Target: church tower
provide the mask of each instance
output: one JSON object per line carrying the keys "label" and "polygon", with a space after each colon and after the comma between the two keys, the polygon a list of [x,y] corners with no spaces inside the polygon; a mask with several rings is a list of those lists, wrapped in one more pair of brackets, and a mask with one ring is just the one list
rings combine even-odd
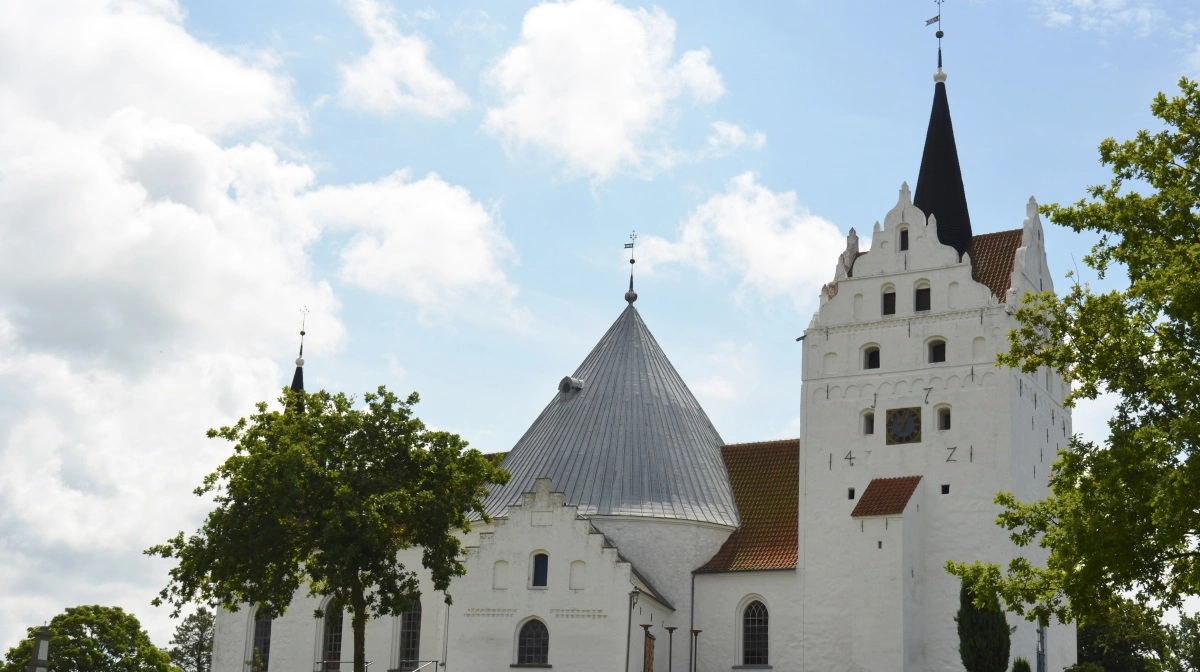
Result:
{"label": "church tower", "polygon": [[[896,204],[874,228],[864,249],[853,228],[803,340],[798,573],[801,586],[801,670],[961,670],[954,616],[959,606],[959,580],[943,569],[947,560],[1006,563],[1019,551],[994,521],[1000,509],[992,501],[998,491],[1011,491],[1024,501],[1046,496],[1050,466],[1072,432],[1070,414],[1062,406],[1066,386],[1051,370],[1028,374],[995,365],[996,355],[1008,349],[1007,334],[1018,325],[1013,315],[1023,293],[1053,289],[1036,202],[1029,200],[1021,228],[981,234],[973,233],[939,57],[933,103],[914,200],[906,183],[900,187]],[[1012,656],[1026,657],[1041,672],[1061,669],[1075,660],[1075,626],[1040,626],[1012,617]],[[1030,560],[1044,561],[1035,548]]]}

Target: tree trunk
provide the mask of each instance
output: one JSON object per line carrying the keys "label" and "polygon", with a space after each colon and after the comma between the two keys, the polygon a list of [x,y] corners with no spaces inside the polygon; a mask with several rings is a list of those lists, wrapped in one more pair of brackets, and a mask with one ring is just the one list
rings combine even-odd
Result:
{"label": "tree trunk", "polygon": [[355,575],[352,581],[351,592],[353,645],[353,672],[365,672],[365,625],[367,620],[366,605],[363,587],[359,576]]}

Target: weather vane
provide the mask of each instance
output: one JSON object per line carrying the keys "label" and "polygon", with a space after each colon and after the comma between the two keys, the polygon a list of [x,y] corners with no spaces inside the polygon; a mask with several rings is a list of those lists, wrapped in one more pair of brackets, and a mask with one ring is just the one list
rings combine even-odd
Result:
{"label": "weather vane", "polygon": [[941,11],[944,0],[933,0],[938,6],[938,11],[937,15],[927,20],[925,25],[928,26],[932,25],[936,23],[938,28],[935,34],[938,41],[938,64],[939,70],[942,66],[941,39],[945,36],[941,26]]}
{"label": "weather vane", "polygon": [[630,250],[630,278],[629,289],[625,296],[626,300],[631,304],[637,299],[637,295],[633,288],[633,264],[635,264],[634,252],[635,244],[637,237],[636,230],[630,233],[630,242],[624,244],[624,249]]}
{"label": "weather vane", "polygon": [[306,306],[303,306],[300,311],[302,315],[302,326],[300,333],[301,338],[300,341],[299,358],[303,358],[303,343],[306,333],[305,329],[306,325],[306,318],[309,311]]}

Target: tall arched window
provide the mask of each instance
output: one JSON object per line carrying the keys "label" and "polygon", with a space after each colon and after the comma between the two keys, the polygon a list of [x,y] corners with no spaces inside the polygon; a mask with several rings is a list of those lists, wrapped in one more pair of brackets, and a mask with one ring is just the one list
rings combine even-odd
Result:
{"label": "tall arched window", "polygon": [[339,671],[342,650],[343,608],[338,602],[330,602],[326,609],[324,618],[322,642],[322,654],[323,668],[326,672]]}
{"label": "tall arched window", "polygon": [[413,602],[409,611],[403,612],[400,616],[399,657],[399,670],[411,670],[415,669],[419,660],[419,651],[422,609],[419,599]]}
{"label": "tall arched window", "polygon": [[931,310],[931,289],[928,281],[921,280],[916,284],[914,294],[914,310],[920,312]]}
{"label": "tall arched window", "polygon": [[768,612],[766,606],[758,600],[754,600],[747,605],[743,612],[742,627],[743,631],[742,648],[742,665],[768,665]]}
{"label": "tall arched window", "polygon": [[883,315],[892,315],[896,313],[896,300],[895,287],[889,283],[882,288],[882,306],[881,310]]}
{"label": "tall arched window", "polygon": [[252,653],[250,663],[252,672],[267,672],[269,664],[272,620],[268,618],[260,618],[256,617],[254,623],[254,629],[252,643]]}
{"label": "tall arched window", "polygon": [[533,562],[530,585],[533,587],[546,587],[548,584],[548,554],[539,552],[533,555]]}
{"label": "tall arched window", "polygon": [[533,619],[522,625],[518,635],[517,660],[518,665],[532,664],[543,665],[548,664],[549,635],[548,630],[544,623],[539,620]]}

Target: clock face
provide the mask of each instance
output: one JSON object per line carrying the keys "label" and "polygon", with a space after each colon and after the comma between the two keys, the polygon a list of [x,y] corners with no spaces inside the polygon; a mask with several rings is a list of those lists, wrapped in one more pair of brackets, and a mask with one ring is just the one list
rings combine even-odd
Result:
{"label": "clock face", "polygon": [[894,444],[915,443],[921,441],[921,410],[918,406],[908,408],[892,409],[886,410],[886,444]]}

